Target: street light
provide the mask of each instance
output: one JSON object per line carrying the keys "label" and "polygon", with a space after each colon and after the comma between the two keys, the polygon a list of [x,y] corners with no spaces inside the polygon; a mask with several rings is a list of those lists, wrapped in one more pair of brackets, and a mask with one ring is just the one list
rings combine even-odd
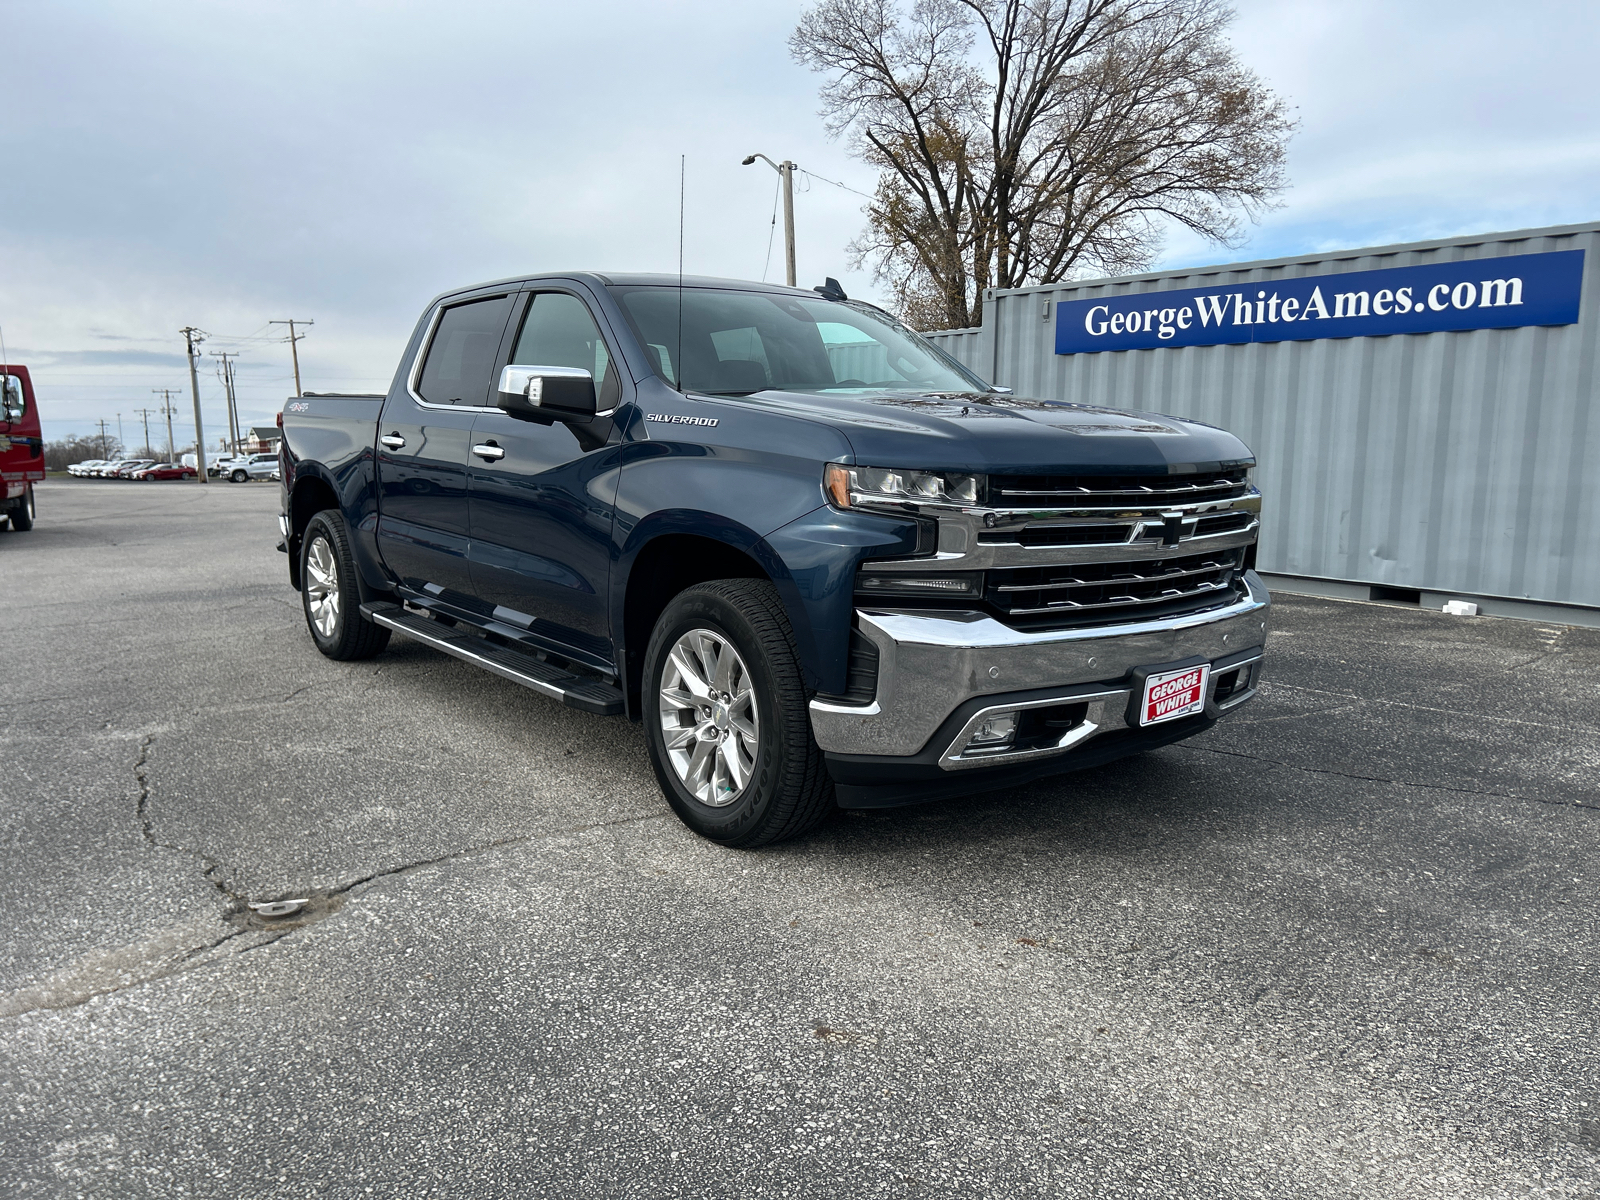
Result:
{"label": "street light", "polygon": [[793,175],[796,165],[789,160],[777,164],[763,154],[752,154],[744,159],[741,165],[753,165],[758,158],[764,161],[778,172],[782,181],[784,201],[785,232],[786,276],[787,286],[797,287],[796,276],[795,245],[793,202]]}

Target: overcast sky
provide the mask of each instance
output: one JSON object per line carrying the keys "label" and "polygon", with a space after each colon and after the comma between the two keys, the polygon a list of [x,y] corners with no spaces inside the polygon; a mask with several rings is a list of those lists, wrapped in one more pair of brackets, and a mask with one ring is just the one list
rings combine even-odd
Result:
{"label": "overcast sky", "polygon": [[[0,213],[0,323],[9,359],[33,367],[48,438],[83,431],[121,411],[125,441],[138,445],[135,410],[159,403],[151,388],[184,388],[178,439],[193,438],[180,327],[193,324],[211,333],[204,350],[239,350],[243,417],[268,423],[292,388],[288,349],[272,319],[315,319],[299,349],[306,390],[384,390],[423,302],[448,286],[547,269],[674,270],[677,263],[678,155],[687,155],[686,268],[693,273],[782,280],[782,237],[768,252],[777,176],[764,165],[738,165],[753,150],[811,169],[796,198],[800,283],[838,276],[851,294],[875,295],[870,275],[849,269],[845,247],[861,228],[863,198],[820,179],[871,192],[874,177],[827,138],[816,115],[818,78],[790,60],[786,40],[804,4],[775,0],[387,3],[305,2],[113,4],[6,1],[8,55],[0,74],[0,148],[6,181]],[[1367,0],[1239,0],[1232,37],[1242,59],[1295,105],[1302,126],[1293,144],[1285,202],[1235,251],[1174,235],[1163,263],[1186,266],[1600,218],[1600,135],[1591,102],[1600,7],[1590,3]],[[200,380],[209,445],[224,426],[221,388],[208,357]]]}

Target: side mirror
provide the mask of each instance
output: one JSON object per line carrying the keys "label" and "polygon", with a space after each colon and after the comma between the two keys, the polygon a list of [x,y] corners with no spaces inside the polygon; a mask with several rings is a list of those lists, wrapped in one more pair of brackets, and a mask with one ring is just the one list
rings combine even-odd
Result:
{"label": "side mirror", "polygon": [[591,371],[570,367],[511,365],[503,369],[497,391],[497,407],[513,415],[590,418],[597,412],[596,388]]}
{"label": "side mirror", "polygon": [[0,418],[8,422],[20,420],[24,413],[25,408],[24,395],[20,378],[16,376],[5,375],[0,386]]}

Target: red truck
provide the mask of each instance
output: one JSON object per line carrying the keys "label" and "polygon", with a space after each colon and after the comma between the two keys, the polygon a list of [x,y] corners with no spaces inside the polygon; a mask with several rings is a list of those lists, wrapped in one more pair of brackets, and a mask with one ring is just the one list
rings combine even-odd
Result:
{"label": "red truck", "polygon": [[23,531],[32,530],[35,516],[34,483],[46,477],[40,419],[28,370],[24,366],[0,365],[0,527]]}

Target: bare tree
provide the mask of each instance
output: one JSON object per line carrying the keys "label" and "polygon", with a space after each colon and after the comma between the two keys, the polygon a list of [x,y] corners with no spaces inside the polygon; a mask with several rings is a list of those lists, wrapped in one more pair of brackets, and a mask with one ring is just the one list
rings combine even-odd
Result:
{"label": "bare tree", "polygon": [[1243,218],[1257,219],[1283,189],[1286,145],[1294,126],[1285,103],[1238,62],[1222,35],[1233,13],[1222,0],[909,0],[821,0],[802,17],[790,43],[796,59],[831,77],[820,91],[830,134],[850,137],[854,152],[881,171],[866,230],[851,250],[893,289],[905,319],[923,329],[979,324],[984,290],[1054,282],[1093,272],[1121,273],[1148,268],[1159,251],[1165,228],[1174,221],[1221,245],[1239,245]]}
{"label": "bare tree", "polygon": [[121,444],[115,437],[83,436],[75,435],[65,439],[46,443],[44,447],[45,466],[47,471],[62,471],[73,463],[101,457],[103,453],[109,454],[113,460],[124,452]]}

